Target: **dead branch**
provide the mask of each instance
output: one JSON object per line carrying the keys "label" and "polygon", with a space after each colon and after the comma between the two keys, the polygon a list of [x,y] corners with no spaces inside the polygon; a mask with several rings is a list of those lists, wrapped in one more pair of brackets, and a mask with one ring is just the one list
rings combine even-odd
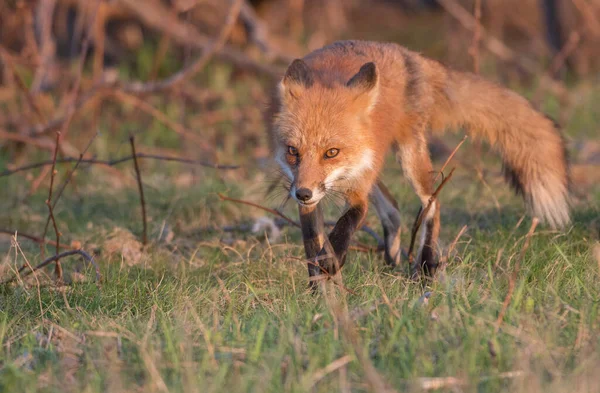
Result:
{"label": "dead branch", "polygon": [[220,193],[218,193],[219,198],[222,200],[246,205],[254,207],[262,210],[277,216],[283,219],[293,226],[300,228],[300,224],[296,222],[282,213],[277,210],[266,207],[252,202],[233,198],[228,197]]}
{"label": "dead branch", "polygon": [[409,248],[408,253],[408,259],[410,264],[414,263],[413,262],[413,254],[416,235],[422,223],[424,218],[429,212],[433,204],[437,198],[441,190],[445,185],[451,178],[454,172],[455,168],[453,168],[448,175],[444,177],[444,178],[440,184],[429,199],[428,203],[425,208],[421,207],[415,219],[411,232],[411,239]]}
{"label": "dead branch", "polygon": [[[56,160],[60,144],[61,134],[60,132],[56,132],[56,142],[54,151],[53,156],[53,160],[51,170],[51,176],[49,188],[48,197],[45,203],[47,205],[49,212],[47,223],[50,221],[52,222],[55,233],[56,239],[56,256],[60,251],[60,232],[59,232],[53,210],[52,199],[53,189],[54,185],[54,181],[56,174],[55,165],[56,167]],[[55,267],[55,274],[57,279],[62,281],[62,269],[60,265],[60,261],[57,259]],[[47,224],[41,239],[45,239],[48,227]],[[43,258],[44,252],[44,247],[41,247],[41,254]]]}
{"label": "dead branch", "polygon": [[5,48],[0,44],[0,59],[3,63],[7,65],[11,72],[19,90],[23,93],[30,108],[36,115],[41,122],[46,122],[45,118],[37,104],[34,98],[30,92],[21,76],[16,69],[11,56]]}
{"label": "dead branch", "polygon": [[559,97],[568,97],[568,92],[564,84],[552,79],[546,72],[540,73],[540,69],[539,65],[523,56],[519,56],[503,42],[489,34],[466,9],[455,0],[438,0],[438,3],[467,30],[472,31],[478,28],[481,33],[481,37],[486,48],[493,54],[502,60],[506,62],[514,64],[520,69],[528,74],[540,77],[540,83]]}
{"label": "dead branch", "polygon": [[[189,66],[162,81],[142,83],[132,83],[122,86],[123,91],[138,94],[143,94],[156,92],[175,87],[182,82],[190,78],[204,68],[213,55],[222,50],[238,18],[242,4],[242,0],[234,0],[223,26],[216,39],[205,43],[201,56]],[[143,8],[147,14],[152,8],[133,0],[120,0],[129,6],[135,1],[137,8]]]}
{"label": "dead branch", "polygon": [[79,158],[71,170],[67,174],[65,180],[57,193],[52,207],[55,208],[63,192],[70,182],[75,172],[82,161],[84,156],[87,152],[92,143],[98,134],[99,133],[95,133],[90,140],[84,150],[80,154]]}
{"label": "dead branch", "polygon": [[479,53],[481,37],[481,0],[475,0],[474,9],[474,16],[476,24],[473,33],[473,39],[471,47],[469,50],[469,52],[473,59],[473,71],[475,74],[479,74],[480,68],[480,60]]}
{"label": "dead branch", "polygon": [[122,90],[114,89],[108,94],[111,94],[116,98],[125,103],[129,103],[150,115],[163,124],[170,128],[182,137],[192,141],[205,150],[209,150],[210,146],[207,145],[206,139],[193,132],[181,124],[171,120],[170,118],[161,111],[146,101],[135,96],[136,95],[129,94]]}
{"label": "dead branch", "polygon": [[143,245],[147,245],[147,224],[146,207],[140,170],[136,156],[134,137],[131,135],[129,139],[131,147],[134,165],[140,198],[141,208],[142,212],[143,228],[143,232],[142,241]]}
{"label": "dead branch", "polygon": [[31,92],[35,94],[41,91],[47,79],[49,69],[54,61],[56,45],[52,35],[52,25],[54,12],[56,4],[56,0],[41,0],[37,6],[37,10],[35,14],[36,24],[39,28],[40,32],[40,55],[39,64],[35,72],[31,88]]}
{"label": "dead branch", "polygon": [[[76,249],[57,254],[46,259],[32,269],[27,272],[21,276],[23,278],[32,273],[48,265],[53,262],[57,262],[61,259],[68,256],[75,255],[80,255],[89,263],[94,266],[96,274],[96,281],[99,282],[101,278],[100,270],[95,262],[93,257],[83,250],[81,249]],[[19,276],[18,274],[0,283],[0,285],[5,285],[10,283],[16,280]],[[25,269],[20,268],[19,272]]]}
{"label": "dead branch", "polygon": [[[201,34],[192,26],[182,22],[167,8],[159,2],[154,0],[149,0],[142,2],[135,0],[119,0],[120,3],[126,7],[134,14],[145,24],[149,27],[162,32],[169,36],[182,45],[203,50],[207,50],[212,45],[210,40],[205,36]],[[247,69],[270,78],[276,78],[281,76],[284,70],[274,66],[262,64],[246,56],[244,53],[230,47],[224,45],[216,54],[215,52],[215,56],[240,68]]]}
{"label": "dead branch", "polygon": [[[102,165],[111,167],[135,159],[151,159],[159,161],[165,161],[176,162],[223,170],[233,170],[241,168],[237,165],[224,165],[211,163],[202,161],[169,156],[141,153],[137,153],[134,158],[132,155],[112,160],[85,159],[81,159],[73,157],[68,157],[56,160],[56,164],[63,164],[77,162],[94,165]],[[16,168],[12,170],[5,170],[4,172],[0,172],[0,177],[9,176],[13,174],[46,166],[52,165],[53,161],[44,161],[37,163],[31,164]]]}
{"label": "dead branch", "polygon": [[448,176],[444,177],[443,172],[448,164],[465,141],[468,138],[466,134],[453,150],[440,169],[433,180],[434,184],[441,174],[442,178],[442,181],[429,199],[427,206],[425,208],[421,207],[415,219],[411,232],[411,239],[408,254],[408,261],[412,266],[413,260],[413,254],[416,235],[421,225],[424,218],[428,214],[430,209],[444,185],[450,180],[454,172],[455,168],[451,170]]}
{"label": "dead branch", "polygon": [[54,240],[46,239],[25,233],[15,230],[11,230],[0,228],[0,233],[9,235],[14,236],[16,232],[20,237],[25,238],[39,244],[47,244],[59,247],[65,249],[76,249],[76,248],[68,245],[62,244],[58,245]]}

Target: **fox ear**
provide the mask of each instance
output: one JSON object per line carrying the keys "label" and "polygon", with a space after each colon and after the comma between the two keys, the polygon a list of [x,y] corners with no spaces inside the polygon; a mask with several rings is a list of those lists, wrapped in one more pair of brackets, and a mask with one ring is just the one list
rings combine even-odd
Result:
{"label": "fox ear", "polygon": [[357,74],[354,75],[346,84],[347,87],[360,89],[364,91],[369,91],[376,87],[378,80],[378,75],[376,65],[372,62],[368,62],[361,67]]}
{"label": "fox ear", "polygon": [[312,86],[314,82],[312,70],[309,67],[302,59],[295,59],[288,68],[280,84],[280,91],[293,97],[297,97],[299,88],[307,88]]}
{"label": "fox ear", "polygon": [[[373,108],[377,100],[379,90],[378,81],[378,74],[376,66],[372,61],[363,65],[360,69],[346,84],[347,87],[358,92],[357,99],[365,105],[368,113]],[[367,99],[367,102],[363,101]]]}

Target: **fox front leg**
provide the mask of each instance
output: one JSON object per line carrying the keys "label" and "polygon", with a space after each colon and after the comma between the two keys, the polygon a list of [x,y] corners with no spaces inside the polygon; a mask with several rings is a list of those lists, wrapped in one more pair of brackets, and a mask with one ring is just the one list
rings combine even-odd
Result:
{"label": "fox front leg", "polygon": [[316,259],[320,267],[324,269],[332,276],[344,265],[347,252],[353,235],[366,216],[367,210],[367,201],[362,201],[351,205],[351,206],[337,222],[330,234],[328,240],[318,254]]}
{"label": "fox front leg", "polygon": [[309,277],[312,278],[320,274],[321,270],[315,261],[318,254],[324,246],[325,242],[325,235],[323,215],[320,204],[315,204],[317,205],[307,206],[299,205],[299,214],[306,257],[308,261],[308,269]]}

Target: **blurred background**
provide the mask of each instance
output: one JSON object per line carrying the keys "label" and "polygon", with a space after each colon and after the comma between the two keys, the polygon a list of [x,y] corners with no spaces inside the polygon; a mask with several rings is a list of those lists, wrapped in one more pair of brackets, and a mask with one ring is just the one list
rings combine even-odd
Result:
{"label": "blurred background", "polygon": [[[259,198],[269,177],[261,172],[268,158],[262,113],[270,89],[292,59],[338,39],[394,41],[456,69],[477,72],[523,94],[562,125],[572,158],[574,190],[580,199],[595,199],[590,192],[600,179],[600,146],[598,140],[600,87],[600,1],[596,0],[230,0],[1,0],[0,7],[0,185],[4,209],[0,216],[5,232],[16,230],[39,232],[39,216],[47,215],[48,188],[68,185],[71,203],[83,203],[78,216],[65,207],[57,213],[66,231],[88,233],[89,217],[106,219],[106,212],[116,212],[121,222],[137,222],[138,211],[127,207],[117,190],[132,194],[130,204],[136,204],[136,178],[131,161],[130,137],[135,139],[137,153],[156,156],[140,159],[144,186],[150,189],[150,200],[168,211],[183,189],[194,190],[175,210],[172,228],[189,228],[190,217],[222,224],[229,223],[228,208],[214,207],[217,190]],[[498,167],[479,166],[483,147],[469,143],[457,157],[458,163],[476,171],[483,185],[501,175]],[[451,138],[431,141],[433,158],[445,159],[456,143]],[[236,170],[203,168],[217,164],[242,166]],[[157,222],[148,232],[161,233],[164,228]],[[54,177],[51,163],[55,153],[58,158]],[[132,224],[130,230],[142,231],[138,224]],[[80,153],[84,161],[76,166]]]}

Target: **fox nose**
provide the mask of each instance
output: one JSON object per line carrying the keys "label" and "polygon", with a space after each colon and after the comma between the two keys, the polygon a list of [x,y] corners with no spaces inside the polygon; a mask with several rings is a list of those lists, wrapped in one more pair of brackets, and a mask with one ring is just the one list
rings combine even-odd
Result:
{"label": "fox nose", "polygon": [[297,199],[304,202],[310,200],[312,197],[312,192],[310,189],[306,188],[301,188],[296,191],[296,195]]}

